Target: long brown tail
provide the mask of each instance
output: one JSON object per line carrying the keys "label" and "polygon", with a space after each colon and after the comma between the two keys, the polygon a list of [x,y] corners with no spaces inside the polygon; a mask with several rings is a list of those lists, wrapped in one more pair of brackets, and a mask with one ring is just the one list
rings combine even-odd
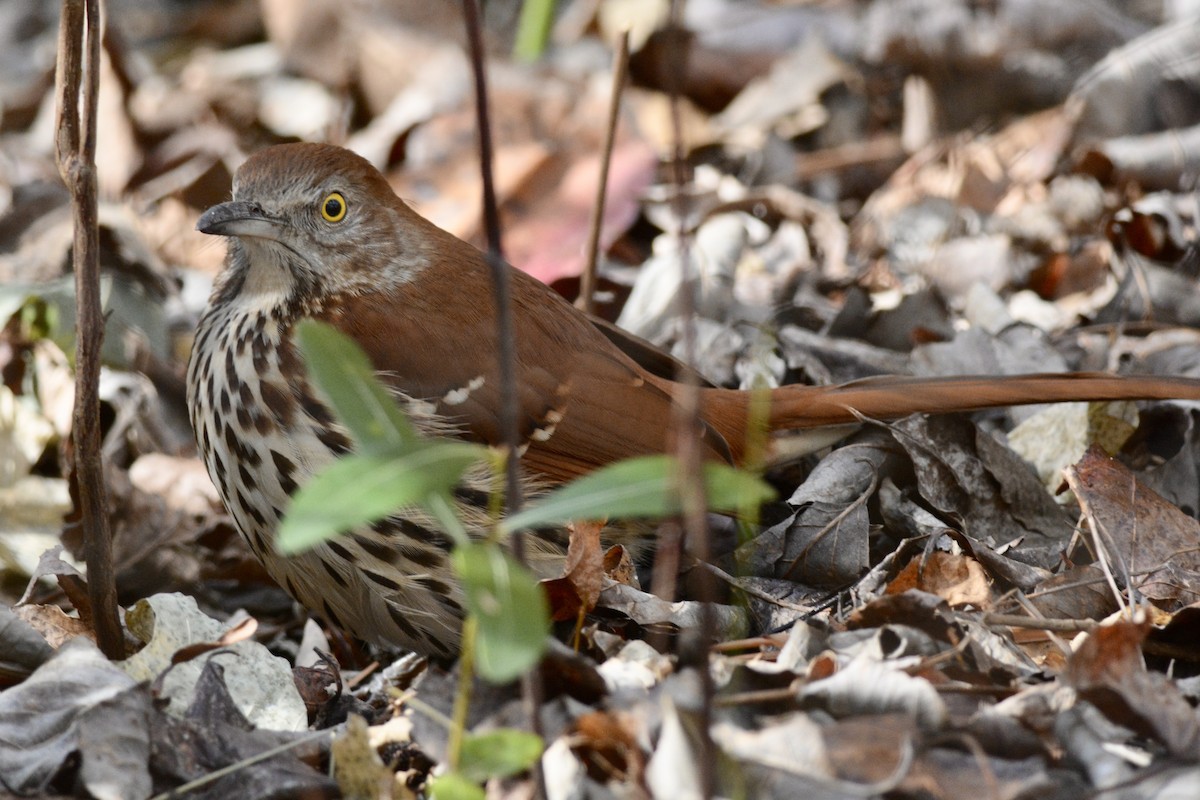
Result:
{"label": "long brown tail", "polygon": [[[1053,402],[1176,399],[1200,401],[1200,379],[1176,377],[1121,376],[1104,373],[1063,373],[1002,376],[912,377],[898,376],[870,378],[828,387],[786,386],[772,391],[767,425],[773,431],[806,429],[852,423],[864,419],[894,420],[914,413],[947,413],[973,411],[987,408]],[[707,390],[705,398],[705,417],[728,441],[737,462],[745,440],[748,416],[748,393]]]}

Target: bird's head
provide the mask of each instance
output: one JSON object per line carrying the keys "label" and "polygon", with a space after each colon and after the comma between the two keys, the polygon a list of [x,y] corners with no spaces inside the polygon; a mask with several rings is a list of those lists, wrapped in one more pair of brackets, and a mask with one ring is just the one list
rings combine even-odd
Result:
{"label": "bird's head", "polygon": [[241,295],[270,295],[286,300],[301,292],[320,295],[344,292],[352,294],[395,287],[409,280],[429,262],[424,221],[398,199],[385,178],[369,162],[350,151],[331,145],[298,142],[268,148],[251,155],[237,171],[233,184],[233,199],[209,208],[196,223],[202,233],[231,237],[226,285]]}

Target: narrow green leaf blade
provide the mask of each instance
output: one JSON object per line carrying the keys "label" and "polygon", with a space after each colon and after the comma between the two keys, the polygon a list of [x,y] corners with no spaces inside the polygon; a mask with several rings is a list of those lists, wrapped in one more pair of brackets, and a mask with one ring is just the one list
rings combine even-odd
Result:
{"label": "narrow green leaf blade", "polygon": [[[680,513],[678,492],[672,491],[678,468],[674,457],[657,455],[628,459],[603,468],[550,493],[525,510],[504,520],[500,529],[504,532],[583,519],[606,519],[668,516]],[[756,505],[772,498],[775,491],[758,477],[723,464],[709,463],[703,469],[709,508],[715,511],[730,512]]]}
{"label": "narrow green leaf blade", "polygon": [[482,677],[495,683],[504,683],[515,679],[537,663],[545,647],[549,624],[549,613],[544,593],[530,572],[501,550],[495,543],[481,542],[461,545],[453,551],[452,560],[464,586],[468,611],[478,620],[475,653],[476,669]]}
{"label": "narrow green leaf blade", "polygon": [[554,19],[554,0],[524,0],[514,43],[514,54],[519,61],[530,62],[536,61],[544,51]]}
{"label": "narrow green leaf blade", "polygon": [[459,763],[461,772],[466,778],[482,782],[492,777],[506,777],[518,774],[530,768],[542,754],[544,747],[542,739],[535,734],[517,729],[505,728],[486,733],[469,735],[463,741]]}
{"label": "narrow green leaf blade", "polygon": [[362,452],[378,452],[412,445],[418,439],[414,429],[389,392],[380,382],[370,361],[354,341],[327,324],[305,319],[297,325],[297,340],[310,377],[328,402],[339,419],[350,431]]}
{"label": "narrow green leaf blade", "polygon": [[347,529],[379,519],[404,506],[422,502],[433,493],[451,491],[467,467],[486,457],[486,448],[462,442],[438,440],[418,443],[415,449],[366,454],[351,454],[336,461],[315,476],[295,496],[279,530],[278,546],[281,552],[294,553],[315,545]]}
{"label": "narrow green leaf blade", "polygon": [[431,800],[485,800],[486,796],[484,789],[475,782],[468,779],[460,773],[448,773],[432,778],[429,782],[429,789]]}

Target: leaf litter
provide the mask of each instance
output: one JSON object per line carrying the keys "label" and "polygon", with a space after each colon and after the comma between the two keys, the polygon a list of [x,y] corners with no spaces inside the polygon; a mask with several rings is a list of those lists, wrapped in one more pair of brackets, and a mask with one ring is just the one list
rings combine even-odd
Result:
{"label": "leaf litter", "polygon": [[[1193,155],[1194,76],[1170,54],[1194,51],[1194,23],[1112,3],[1101,16],[1012,2],[980,11],[964,3],[688,4],[681,33],[663,27],[665,2],[566,3],[542,63],[522,66],[504,56],[512,23],[489,16],[498,185],[510,259],[571,297],[577,287],[606,110],[611,30],[630,23],[637,34],[601,231],[600,313],[675,352],[685,324],[672,310],[682,253],[700,276],[696,328],[703,345],[696,367],[714,384],[744,387],[878,375],[1100,369],[1200,375]],[[455,10],[396,0],[379,4],[200,2],[185,16],[158,4],[110,3],[100,88],[101,247],[109,315],[102,386],[109,493],[125,626],[143,637],[136,680],[88,644],[88,595],[70,559],[80,553],[65,484],[72,329],[65,197],[51,160],[54,15],[38,2],[14,2],[0,82],[0,551],[0,787],[20,795],[142,798],[211,776],[190,794],[216,797],[413,796],[446,755],[446,734],[429,715],[451,714],[458,669],[375,650],[312,626],[247,553],[195,462],[182,394],[188,337],[222,259],[222,248],[191,230],[198,213],[228,196],[231,175],[247,151],[294,137],[346,141],[385,171],[402,197],[452,232],[479,242],[481,222],[469,80]],[[643,797],[700,795],[702,666],[718,689],[708,732],[720,757],[717,794],[763,797],[1190,796],[1200,793],[1198,604],[1200,463],[1195,407],[1165,403],[1129,408],[1022,409],[874,424],[768,476],[784,500],[763,507],[754,539],[721,522],[714,564],[682,566],[724,576],[728,589],[716,612],[720,642],[699,661],[685,647],[701,616],[694,597],[655,598],[580,523],[555,607],[579,633],[580,653],[553,648],[540,667],[545,683],[542,771],[552,798],[607,792]],[[514,688],[478,686],[467,721],[476,732],[527,725]],[[681,89],[690,185],[682,204],[664,176],[672,142],[664,88]],[[176,591],[195,599],[187,615],[157,614],[152,634],[137,619]],[[529,775],[489,780],[488,797],[528,792]],[[223,638],[247,616],[258,620],[251,643]],[[310,740],[281,728],[318,728]],[[690,238],[678,241],[680,208]]]}

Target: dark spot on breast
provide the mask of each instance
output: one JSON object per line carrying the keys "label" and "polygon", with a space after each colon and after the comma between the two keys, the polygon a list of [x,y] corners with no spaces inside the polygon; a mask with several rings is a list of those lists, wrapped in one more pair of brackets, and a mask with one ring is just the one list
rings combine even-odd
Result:
{"label": "dark spot on breast", "polygon": [[328,450],[336,455],[341,455],[351,451],[350,443],[346,436],[334,429],[323,425],[318,427],[317,438]]}
{"label": "dark spot on breast", "polygon": [[293,477],[295,466],[293,462],[285,456],[272,449],[271,457],[276,470],[277,479],[281,488],[288,496],[292,496],[298,487]]}
{"label": "dark spot on breast", "polygon": [[236,365],[235,355],[233,350],[227,350],[226,355],[225,374],[227,386],[234,386],[240,383]]}
{"label": "dark spot on breast", "polygon": [[222,387],[220,395],[220,405],[222,412],[226,415],[230,415],[232,412],[232,406],[231,397],[227,388],[228,387]]}
{"label": "dark spot on breast", "polygon": [[222,496],[228,505],[228,494],[224,488],[228,471],[228,467],[222,456],[214,450],[210,468],[216,475],[222,486]]}
{"label": "dark spot on breast", "polygon": [[310,392],[306,385],[301,395],[300,404],[304,411],[320,426],[328,426],[333,424],[334,420],[331,411]]}
{"label": "dark spot on breast", "polygon": [[258,531],[254,530],[247,533],[243,531],[243,537],[255,554],[261,559],[266,550],[266,544],[260,535]]}
{"label": "dark spot on breast", "polygon": [[460,619],[465,616],[461,605],[451,597],[447,595],[436,595],[438,602],[456,617]]}
{"label": "dark spot on breast", "polygon": [[457,486],[453,492],[455,497],[470,505],[485,509],[489,507],[490,496],[488,492],[463,486]]}
{"label": "dark spot on breast", "polygon": [[[445,563],[445,554],[450,548],[450,544],[440,532],[424,527],[404,517],[395,516],[382,519],[371,523],[370,528],[386,541],[381,542],[371,541],[371,547],[376,548],[377,552],[364,547],[382,560],[394,564],[397,554],[419,567],[430,569],[441,566]],[[370,540],[365,537],[355,537],[360,544]]]}
{"label": "dark spot on breast", "polygon": [[242,405],[238,407],[236,414],[237,420],[239,424],[244,431],[248,431],[251,427],[253,423],[251,417],[250,412],[247,406]]}
{"label": "dark spot on breast", "polygon": [[255,450],[246,444],[236,435],[232,426],[224,426],[223,437],[231,453],[238,461],[240,465],[247,465],[251,468],[257,468],[261,463],[261,458]]}
{"label": "dark spot on breast", "polygon": [[247,514],[262,528],[268,528],[266,517],[254,506],[244,504],[243,506]]}
{"label": "dark spot on breast", "polygon": [[261,465],[262,461],[258,451],[243,440],[239,440],[237,451],[238,458],[247,464],[252,468],[257,468]]}
{"label": "dark spot on breast", "polygon": [[267,373],[270,367],[269,358],[269,351],[259,349],[256,342],[252,357],[255,372],[260,375]]}
{"label": "dark spot on breast", "polygon": [[263,382],[260,386],[263,403],[278,425],[285,428],[291,425],[294,408],[294,402],[289,394],[270,382]]}
{"label": "dark spot on breast", "polygon": [[389,564],[393,563],[396,555],[395,549],[382,539],[359,534],[355,534],[352,538],[364,551],[384,563]]}
{"label": "dark spot on breast", "polygon": [[395,591],[400,589],[400,584],[394,580],[373,570],[363,568],[362,572],[365,577],[375,583],[389,590]]}
{"label": "dark spot on breast", "polygon": [[257,481],[250,473],[244,464],[238,463],[238,472],[244,488],[252,490],[257,488]]}
{"label": "dark spot on breast", "polygon": [[565,550],[569,542],[569,535],[565,528],[561,527],[538,527],[527,531],[537,538],[553,545],[558,548]]}
{"label": "dark spot on breast", "polygon": [[384,604],[392,620],[400,631],[414,644],[423,641],[425,637],[412,625],[406,617],[405,610],[389,602]]}
{"label": "dark spot on breast", "polygon": [[346,547],[336,540],[330,540],[325,543],[329,550],[345,561],[353,564],[357,563],[357,559],[353,555]]}
{"label": "dark spot on breast", "polygon": [[412,580],[440,597],[449,597],[452,591],[451,587],[444,581],[428,576],[414,576]]}
{"label": "dark spot on breast", "polygon": [[348,630],[349,629],[334,611],[327,599],[323,599],[322,604],[324,615],[327,621],[339,628]]}
{"label": "dark spot on breast", "polygon": [[444,534],[439,531],[421,526],[407,518],[389,518],[399,529],[405,535],[448,553],[452,550],[453,546],[451,542]]}
{"label": "dark spot on breast", "polygon": [[272,419],[262,412],[259,408],[252,408],[252,415],[254,426],[257,433],[264,436],[271,432],[275,428]]}
{"label": "dark spot on breast", "polygon": [[432,649],[436,651],[435,655],[442,659],[453,659],[457,654],[450,644],[436,637],[427,637],[424,643]]}
{"label": "dark spot on breast", "polygon": [[277,348],[277,357],[281,374],[286,375],[306,375],[305,368],[295,347],[285,338],[290,332],[290,327]]}
{"label": "dark spot on breast", "polygon": [[401,543],[400,550],[401,555],[416,566],[426,569],[434,569],[445,564],[445,554],[440,550],[410,543],[406,545]]}
{"label": "dark spot on breast", "polygon": [[323,559],[319,561],[329,577],[342,588],[346,588],[348,584],[343,575],[324,559]]}
{"label": "dark spot on breast", "polygon": [[209,367],[214,349],[210,349],[207,345],[208,339],[211,334],[211,328],[202,325],[193,341],[192,350],[192,359],[196,359],[195,364],[196,373],[206,377],[209,373]]}
{"label": "dark spot on breast", "polygon": [[254,367],[257,374],[262,375],[267,374],[269,367],[269,358],[274,349],[270,344],[261,328],[256,332],[253,343],[252,352]]}

